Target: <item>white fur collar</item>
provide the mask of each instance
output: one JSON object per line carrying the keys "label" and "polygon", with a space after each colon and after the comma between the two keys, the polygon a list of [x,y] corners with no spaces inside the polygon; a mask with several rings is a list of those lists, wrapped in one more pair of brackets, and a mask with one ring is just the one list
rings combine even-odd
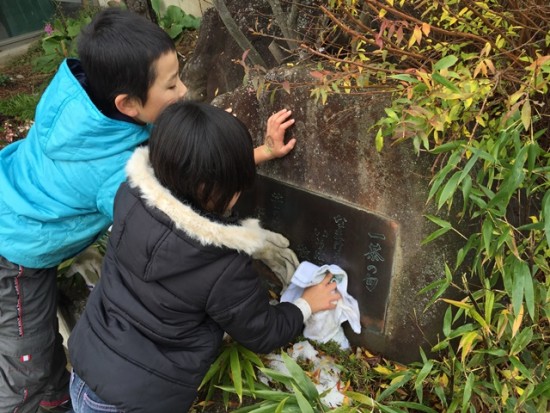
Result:
{"label": "white fur collar", "polygon": [[149,162],[149,151],[147,147],[141,147],[136,149],[134,153],[127,163],[126,170],[130,186],[139,188],[142,198],[148,206],[156,208],[165,213],[175,224],[178,229],[184,231],[187,235],[205,245],[223,246],[252,255],[264,247],[268,231],[260,227],[257,219],[245,219],[238,225],[226,225],[212,221],[196,213],[193,209],[177,200],[169,191],[159,183]]}

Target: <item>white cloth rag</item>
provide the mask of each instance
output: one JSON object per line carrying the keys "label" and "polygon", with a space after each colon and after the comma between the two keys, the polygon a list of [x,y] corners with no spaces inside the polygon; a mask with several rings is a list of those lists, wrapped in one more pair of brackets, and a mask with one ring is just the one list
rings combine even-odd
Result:
{"label": "white cloth rag", "polygon": [[308,261],[303,261],[297,268],[288,287],[281,295],[281,302],[294,302],[297,298],[301,297],[305,288],[318,284],[325,278],[327,271],[333,275],[333,279],[337,284],[337,289],[342,297],[338,302],[335,310],[326,310],[315,313],[305,322],[304,337],[323,343],[333,340],[339,344],[344,349],[348,349],[350,346],[347,338],[341,325],[343,322],[348,321],[353,331],[358,334],[361,332],[360,315],[358,304],[356,300],[347,292],[348,280],[346,272],[337,265],[324,265],[320,267]]}

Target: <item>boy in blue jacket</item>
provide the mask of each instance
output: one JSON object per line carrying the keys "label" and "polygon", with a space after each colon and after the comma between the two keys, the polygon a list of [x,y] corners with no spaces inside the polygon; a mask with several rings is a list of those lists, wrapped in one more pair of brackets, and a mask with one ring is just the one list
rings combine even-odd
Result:
{"label": "boy in blue jacket", "polygon": [[[13,143],[0,151],[0,412],[35,413],[38,409],[60,409],[69,402],[66,359],[57,325],[56,310],[57,299],[56,272],[58,264],[83,250],[105,232],[112,222],[114,196],[121,182],[125,180],[124,166],[136,147],[148,140],[150,125],[166,106],[183,98],[186,88],[179,78],[179,65],[174,43],[160,27],[132,12],[111,8],[100,12],[80,35],[78,46],[79,59],[67,59],[61,65],[37,106],[35,121],[26,139]],[[255,150],[255,161],[263,161],[286,155],[294,146],[294,140],[287,143],[268,141],[269,146],[262,145]],[[288,111],[280,111],[277,122],[288,127],[293,122]],[[269,118],[267,136],[274,121]]]}

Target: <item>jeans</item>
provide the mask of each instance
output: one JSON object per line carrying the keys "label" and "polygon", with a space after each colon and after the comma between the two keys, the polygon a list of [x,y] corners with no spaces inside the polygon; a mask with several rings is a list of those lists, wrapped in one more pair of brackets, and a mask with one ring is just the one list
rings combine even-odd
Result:
{"label": "jeans", "polygon": [[71,377],[70,391],[73,409],[75,413],[101,413],[105,412],[118,413],[123,413],[123,411],[117,409],[116,407],[105,402],[97,396],[79,376],[73,371]]}

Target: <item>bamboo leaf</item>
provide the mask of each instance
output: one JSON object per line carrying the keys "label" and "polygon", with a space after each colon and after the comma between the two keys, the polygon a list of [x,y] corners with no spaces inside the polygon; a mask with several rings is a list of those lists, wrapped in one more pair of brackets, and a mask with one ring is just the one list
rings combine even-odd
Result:
{"label": "bamboo leaf", "polygon": [[384,139],[382,129],[380,128],[377,132],[376,136],[375,137],[375,145],[377,152],[379,152],[383,149],[384,143]]}
{"label": "bamboo leaf", "polygon": [[510,355],[515,355],[522,351],[531,341],[533,336],[533,332],[531,328],[525,328],[518,334],[516,336],[513,341],[512,345],[510,349]]}
{"label": "bamboo leaf", "polygon": [[518,188],[525,178],[525,173],[522,171],[527,158],[528,152],[528,147],[524,146],[516,156],[514,164],[512,168],[503,181],[494,197],[490,201],[487,208],[490,209],[497,207],[504,212],[506,207],[508,204],[511,196]]}
{"label": "bamboo leaf", "polygon": [[433,222],[441,227],[450,229],[452,226],[449,222],[442,219],[436,216],[432,215],[425,215],[426,218]]}
{"label": "bamboo leaf", "polygon": [[463,302],[445,298],[441,300],[447,303],[463,309],[469,310],[473,307],[472,304],[468,304]]}
{"label": "bamboo leaf", "polygon": [[244,357],[249,360],[255,365],[259,367],[263,367],[263,364],[261,360],[256,353],[253,352],[241,345],[239,345],[239,351],[242,355]]}
{"label": "bamboo leaf", "polygon": [[470,405],[470,401],[474,383],[475,383],[475,377],[473,373],[470,373],[467,378],[466,383],[464,389],[462,404],[464,407],[468,407]]}
{"label": "bamboo leaf", "polygon": [[276,408],[275,413],[282,413],[287,400],[288,400],[288,397],[286,397],[286,398],[280,401]]}
{"label": "bamboo leaf", "polygon": [[443,331],[443,332],[446,338],[450,335],[452,323],[452,307],[448,307],[446,311],[444,316]]}
{"label": "bamboo leaf", "polygon": [[526,99],[521,111],[521,120],[524,127],[526,131],[528,131],[530,127],[531,121],[531,107],[529,99]]}
{"label": "bamboo leaf", "polygon": [[[530,377],[534,373],[524,365],[516,356],[512,356],[511,358],[510,356],[510,362],[514,368],[518,369],[524,377]],[[532,334],[530,339],[529,337],[529,341],[531,341],[532,336]],[[532,333],[531,329],[527,329],[531,332]]]}
{"label": "bamboo leaf", "polygon": [[231,375],[235,390],[240,402],[242,403],[242,396],[243,392],[241,367],[238,350],[235,345],[231,350],[230,355],[230,359]]}
{"label": "bamboo leaf", "polygon": [[430,242],[446,233],[451,229],[449,228],[440,228],[429,235],[429,236],[422,240],[421,245],[424,245]]}
{"label": "bamboo leaf", "polygon": [[525,302],[529,315],[534,322],[535,320],[535,298],[533,280],[529,266],[525,263],[522,274],[524,279],[524,296]]}
{"label": "bamboo leaf", "polygon": [[285,365],[287,368],[293,379],[309,400],[315,400],[319,398],[317,390],[309,378],[298,364],[286,353],[282,351],[281,355]]}
{"label": "bamboo leaf", "polygon": [[491,322],[492,314],[494,306],[495,296],[494,292],[490,289],[486,289],[485,292],[485,303],[484,307],[485,313],[485,321],[490,324]]}
{"label": "bamboo leaf", "polygon": [[413,409],[410,411],[417,411],[429,413],[437,413],[437,411],[420,403],[403,401],[392,401],[387,403],[392,406],[402,407],[410,409]]}
{"label": "bamboo leaf", "polygon": [[430,150],[430,153],[435,154],[439,154],[439,153],[455,151],[457,148],[466,143],[466,141],[462,140],[454,140],[450,142],[447,142],[438,146],[437,146]]}
{"label": "bamboo leaf", "polygon": [[518,332],[522,322],[524,313],[523,310],[523,306],[521,306],[518,313],[514,319],[514,321],[512,324],[512,338],[514,338]]}
{"label": "bamboo leaf", "polygon": [[414,386],[415,389],[417,394],[418,399],[422,404],[423,396],[423,383],[424,381],[431,371],[433,367],[433,362],[434,361],[430,360],[428,362],[424,364],[416,379]]}
{"label": "bamboo leaf", "polygon": [[455,172],[446,184],[443,189],[439,197],[438,202],[438,209],[440,209],[445,202],[454,195],[459,183],[460,176],[460,172]]}
{"label": "bamboo leaf", "polygon": [[542,214],[544,218],[544,227],[547,245],[548,246],[550,246],[550,191],[546,191],[546,193],[544,197],[543,196],[542,207]]}
{"label": "bamboo leaf", "polygon": [[[407,383],[408,383],[412,376],[411,372],[407,371],[407,372],[393,379],[389,387],[386,388],[376,399],[377,402],[381,402],[386,398],[394,393],[398,389],[402,387]],[[381,408],[381,406],[378,407]]]}
{"label": "bamboo leaf", "polygon": [[451,82],[438,73],[433,73],[432,75],[432,79],[436,82],[442,85],[448,89],[455,93],[460,93],[460,89]]}
{"label": "bamboo leaf", "polygon": [[521,308],[523,303],[525,284],[526,277],[525,277],[524,273],[529,271],[526,263],[516,259],[514,267],[513,281],[512,294],[512,305],[514,314],[519,314]]}
{"label": "bamboo leaf", "polygon": [[220,371],[222,363],[224,363],[225,360],[227,356],[227,352],[222,352],[218,358],[216,360],[211,366],[204,377],[199,387],[199,389],[201,388],[216,375]]}
{"label": "bamboo leaf", "polygon": [[344,394],[353,400],[366,406],[375,408],[376,404],[376,403],[372,398],[360,393],[350,391],[346,391]]}
{"label": "bamboo leaf", "polygon": [[288,387],[290,387],[291,381],[292,381],[291,377],[285,374],[278,371],[267,368],[260,368],[259,370],[266,375],[272,379],[281,383]]}
{"label": "bamboo leaf", "polygon": [[441,70],[446,69],[454,65],[458,60],[459,59],[455,56],[453,55],[449,55],[444,57],[437,62],[436,62],[434,66],[434,70],[440,71]]}
{"label": "bamboo leaf", "polygon": [[416,78],[410,75],[406,74],[397,74],[388,76],[390,78],[403,81],[410,83],[419,83],[419,80]]}
{"label": "bamboo leaf", "polygon": [[[293,383],[292,386],[295,395],[299,406],[302,412],[305,413],[314,413],[314,410],[300,389],[297,385]],[[311,400],[313,399],[308,399]]]}
{"label": "bamboo leaf", "polygon": [[528,400],[533,399],[535,399],[544,394],[547,399],[550,399],[550,380],[545,380],[545,381],[536,385],[535,386],[532,393],[531,394],[528,398]]}
{"label": "bamboo leaf", "polygon": [[540,147],[537,142],[532,142],[528,144],[528,153],[527,168],[529,172],[531,172],[535,169],[537,157],[542,153],[542,149]]}
{"label": "bamboo leaf", "polygon": [[477,341],[480,337],[477,331],[471,331],[473,332],[466,333],[461,339],[459,345],[459,349],[462,348],[461,359],[462,362],[464,363],[467,356],[473,348],[475,341]]}
{"label": "bamboo leaf", "polygon": [[491,244],[493,240],[492,238],[493,224],[491,220],[487,217],[484,221],[482,225],[482,236],[484,247],[484,248],[487,252],[487,254],[489,254],[491,250]]}

